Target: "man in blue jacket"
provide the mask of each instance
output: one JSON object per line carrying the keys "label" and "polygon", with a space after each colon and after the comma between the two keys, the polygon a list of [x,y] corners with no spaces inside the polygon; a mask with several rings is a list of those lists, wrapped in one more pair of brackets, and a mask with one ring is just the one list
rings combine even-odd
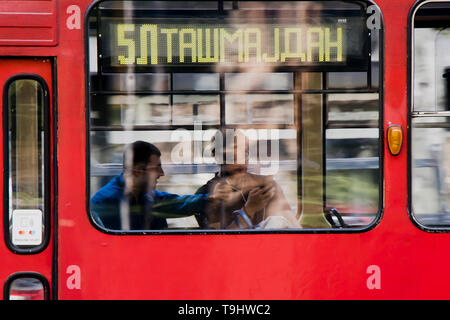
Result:
{"label": "man in blue jacket", "polygon": [[150,143],[142,141],[136,141],[125,148],[123,160],[123,172],[115,177],[104,186],[92,197],[90,202],[92,216],[99,226],[113,230],[140,230],[163,229],[168,227],[166,218],[184,217],[199,214],[208,200],[208,194],[187,195],[181,196],[155,190],[158,179],[165,174],[161,166],[161,152],[157,147]]}

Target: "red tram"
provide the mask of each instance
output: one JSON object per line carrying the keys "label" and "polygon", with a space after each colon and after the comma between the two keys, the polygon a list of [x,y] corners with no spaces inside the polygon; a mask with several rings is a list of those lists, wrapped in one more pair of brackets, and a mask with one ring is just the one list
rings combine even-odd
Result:
{"label": "red tram", "polygon": [[267,1],[9,0],[0,2],[0,85],[2,89],[3,203],[0,280],[4,299],[448,299],[450,258],[446,258],[450,242],[450,84],[450,2],[437,0],[359,1]]}

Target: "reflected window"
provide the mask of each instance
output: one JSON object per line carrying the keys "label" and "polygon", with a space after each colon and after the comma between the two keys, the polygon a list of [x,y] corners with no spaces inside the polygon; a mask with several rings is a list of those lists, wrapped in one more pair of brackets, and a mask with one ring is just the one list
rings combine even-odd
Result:
{"label": "reflected window", "polygon": [[198,73],[200,74],[192,73],[178,73],[180,74],[175,73],[173,76],[173,89],[176,90],[199,90],[197,91],[206,90],[204,91],[211,90],[219,90],[220,86],[219,81],[220,83],[219,74]]}
{"label": "reflected window", "polygon": [[380,145],[380,111],[382,107],[380,77],[381,22],[371,26],[366,22],[378,10],[367,10],[371,3],[339,1],[216,1],[188,1],[183,4],[183,15],[178,14],[180,2],[102,1],[90,10],[88,25],[91,79],[89,95],[89,165],[90,215],[95,224],[108,231],[177,230],[201,231],[208,230],[289,230],[346,228],[363,229],[376,221],[381,206]]}
{"label": "reflected window", "polygon": [[293,90],[293,73],[225,73],[225,88],[228,90],[242,91],[243,90],[247,91],[250,90]]}
{"label": "reflected window", "polygon": [[48,300],[48,285],[44,285],[44,284],[40,276],[29,276],[17,274],[7,283],[8,290],[5,299],[10,300]]}
{"label": "reflected window", "polygon": [[412,171],[411,210],[416,220],[422,225],[433,228],[448,228],[450,224],[450,105],[450,61],[448,53],[450,49],[450,2],[429,2],[416,8],[413,14],[412,29],[413,45],[411,49],[413,54],[412,65],[412,78],[413,92],[411,110],[412,123],[411,138],[411,167]]}
{"label": "reflected window", "polygon": [[173,124],[184,125],[192,125],[195,123],[201,123],[205,125],[218,125],[220,121],[220,99],[219,95],[175,95],[173,98]]}
{"label": "reflected window", "polygon": [[283,124],[292,125],[294,122],[294,95],[290,94],[253,94],[248,93],[238,95],[232,94],[225,96],[226,106],[225,112],[226,114],[226,124]]}

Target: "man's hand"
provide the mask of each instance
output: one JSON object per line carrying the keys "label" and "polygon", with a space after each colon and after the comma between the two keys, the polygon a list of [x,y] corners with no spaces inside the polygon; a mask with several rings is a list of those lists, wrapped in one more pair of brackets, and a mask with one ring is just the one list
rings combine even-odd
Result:
{"label": "man's hand", "polygon": [[210,200],[217,201],[223,201],[228,202],[232,198],[233,190],[232,186],[226,183],[217,183],[214,188],[212,194],[210,194]]}
{"label": "man's hand", "polygon": [[275,186],[271,183],[263,187],[258,187],[254,188],[249,192],[247,201],[244,207],[244,210],[250,218],[253,218],[254,214],[258,211],[266,207],[269,202],[275,194]]}

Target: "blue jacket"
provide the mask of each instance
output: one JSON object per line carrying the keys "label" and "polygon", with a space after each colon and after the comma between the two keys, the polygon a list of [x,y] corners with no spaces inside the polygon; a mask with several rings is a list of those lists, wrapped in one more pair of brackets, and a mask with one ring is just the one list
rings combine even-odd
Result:
{"label": "blue jacket", "polygon": [[144,230],[144,213],[147,209],[151,214],[151,225],[150,229],[164,229],[168,227],[166,218],[177,218],[200,214],[202,212],[207,200],[208,194],[185,195],[181,196],[156,190],[152,191],[152,197],[148,194],[144,194],[138,199],[127,200],[124,194],[125,182],[122,174],[115,177],[104,186],[91,198],[90,205],[91,214],[94,220],[102,227],[113,230],[122,230],[120,214],[120,208],[123,203],[128,203],[130,215],[130,230]]}

